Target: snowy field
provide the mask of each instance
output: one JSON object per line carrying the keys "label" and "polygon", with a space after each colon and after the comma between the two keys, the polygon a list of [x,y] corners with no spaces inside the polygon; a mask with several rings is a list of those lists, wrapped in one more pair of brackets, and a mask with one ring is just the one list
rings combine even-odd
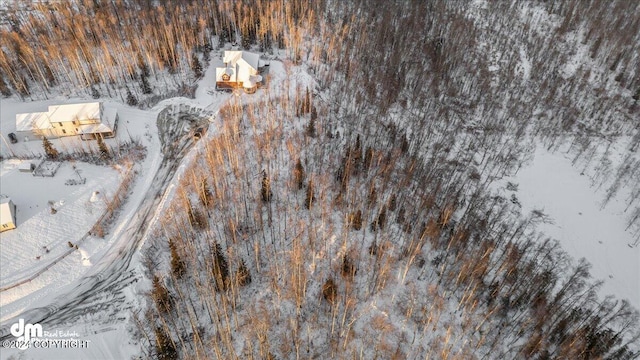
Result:
{"label": "snowy field", "polygon": [[552,238],[557,239],[565,250],[576,260],[585,257],[592,265],[591,274],[596,279],[605,281],[600,292],[600,296],[613,295],[621,299],[627,299],[635,308],[640,308],[640,247],[631,245],[636,241],[633,233],[624,230],[627,226],[623,191],[602,209],[602,202],[605,196],[605,188],[593,188],[589,176],[580,174],[580,170],[575,168],[562,150],[553,153],[538,145],[531,163],[519,171],[510,181],[519,185],[515,194],[522,206],[523,213],[528,213],[533,210],[541,210],[548,216],[550,221],[539,225],[539,229]]}
{"label": "snowy field", "polygon": [[[105,210],[108,199],[111,199],[121,180],[120,169],[81,163],[63,162],[54,177],[39,177],[18,171],[19,160],[8,160],[2,162],[1,178],[3,195],[9,196],[16,205],[17,229],[2,233],[0,244],[0,260],[2,264],[0,271],[0,288],[4,288],[29,276],[50,263],[69,250],[68,242],[75,244],[88,232]],[[3,294],[0,300],[0,306],[6,305],[11,299]],[[69,180],[79,181],[86,178],[84,184],[68,185]],[[80,256],[84,251],[84,243],[81,250],[76,256]],[[89,259],[80,259],[85,263],[89,263]],[[52,207],[57,212],[52,213]]]}

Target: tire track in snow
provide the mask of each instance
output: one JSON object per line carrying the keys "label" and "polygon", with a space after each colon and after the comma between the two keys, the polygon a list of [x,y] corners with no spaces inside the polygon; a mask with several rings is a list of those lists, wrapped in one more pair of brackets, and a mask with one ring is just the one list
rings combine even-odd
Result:
{"label": "tire track in snow", "polygon": [[169,107],[158,113],[157,126],[161,141],[163,158],[159,167],[154,175],[152,182],[142,202],[135,213],[144,215],[135,217],[132,224],[125,230],[121,236],[129,237],[125,248],[118,251],[116,258],[102,266],[97,273],[81,278],[73,289],[60,296],[49,305],[28,310],[8,321],[0,330],[0,339],[4,340],[10,338],[9,326],[15,322],[17,318],[23,318],[26,322],[42,324],[46,328],[53,328],[58,325],[74,321],[86,314],[95,312],[97,307],[109,308],[118,306],[126,301],[124,296],[117,297],[127,286],[136,281],[135,270],[129,268],[133,257],[140,242],[142,241],[165,191],[173,178],[182,158],[194,144],[194,140],[183,131],[184,122],[179,121],[179,116],[169,116]]}

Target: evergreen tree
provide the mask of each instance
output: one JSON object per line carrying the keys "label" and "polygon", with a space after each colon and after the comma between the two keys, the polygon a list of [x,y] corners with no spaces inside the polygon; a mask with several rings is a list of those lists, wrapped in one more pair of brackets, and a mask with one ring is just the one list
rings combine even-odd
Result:
{"label": "evergreen tree", "polygon": [[141,77],[148,77],[150,74],[149,68],[143,58],[142,54],[139,51],[137,60],[138,64],[138,68],[140,69],[141,73]]}
{"label": "evergreen tree", "polygon": [[270,185],[270,181],[265,171],[263,169],[263,176],[261,184],[261,194],[262,200],[263,202],[267,202],[271,201],[272,195],[271,187]]}
{"label": "evergreen tree", "polygon": [[27,80],[24,76],[20,76],[17,81],[14,82],[14,88],[21,98],[22,100],[25,97],[30,95],[30,89]]}
{"label": "evergreen tree", "polygon": [[252,33],[248,28],[246,31],[242,31],[241,38],[241,44],[243,49],[248,50],[249,50],[251,46],[254,42],[254,40],[251,33]]}
{"label": "evergreen tree", "polygon": [[313,188],[313,184],[311,180],[309,180],[309,181],[306,193],[305,202],[305,207],[306,209],[310,209],[312,204],[315,200],[314,190]]}
{"label": "evergreen tree", "polygon": [[127,89],[127,104],[130,106],[134,106],[138,105],[138,101],[136,97],[133,95],[129,89]]}
{"label": "evergreen tree", "polygon": [[213,248],[212,259],[213,257],[212,274],[217,291],[224,291],[227,287],[227,283],[229,275],[229,269],[227,261],[225,256],[219,243],[215,242]]}
{"label": "evergreen tree", "polygon": [[350,223],[353,229],[356,230],[360,230],[362,227],[362,211],[358,209],[355,213],[351,213],[350,216]]}
{"label": "evergreen tree", "polygon": [[157,308],[160,313],[165,313],[171,310],[172,306],[172,301],[171,296],[159,277],[156,275],[154,275],[152,281],[152,298],[153,298]]}
{"label": "evergreen tree", "polygon": [[227,43],[231,41],[231,33],[228,27],[227,26],[223,26],[221,30],[217,35],[219,36],[219,46],[223,46]]}
{"label": "evergreen tree", "polygon": [[401,143],[401,151],[404,155],[405,154],[408,152],[409,148],[410,145],[406,136],[406,134],[402,136]]}
{"label": "evergreen tree", "polygon": [[203,59],[205,63],[209,63],[210,61],[210,54],[213,49],[211,42],[209,37],[205,37],[205,42],[202,48],[203,55]]}
{"label": "evergreen tree", "polygon": [[377,231],[375,230],[379,229],[383,230],[386,220],[386,208],[384,205],[376,218],[371,224],[371,230],[373,231]]}
{"label": "evergreen tree", "polygon": [[375,186],[373,186],[372,186],[370,191],[369,189],[369,197],[368,195],[367,200],[369,203],[370,206],[378,200],[378,193]]}
{"label": "evergreen tree", "polygon": [[285,49],[285,42],[284,35],[280,34],[278,34],[276,40],[278,49]]}
{"label": "evergreen tree", "polygon": [[12,93],[10,89],[1,75],[0,77],[0,93],[3,97],[7,97],[11,96]]}
{"label": "evergreen tree", "polygon": [[56,85],[57,81],[49,64],[45,62],[43,65],[44,73],[45,77],[49,87],[52,86]]}
{"label": "evergreen tree", "polygon": [[310,112],[312,107],[310,93],[309,89],[307,86],[305,97],[302,102],[300,106],[299,115],[304,115]]}
{"label": "evergreen tree", "polygon": [[169,245],[171,256],[171,270],[175,277],[179,279],[183,276],[186,271],[186,264],[179,255],[177,247],[175,243],[176,242],[169,238]]}
{"label": "evergreen tree", "polygon": [[49,140],[45,137],[43,137],[43,147],[46,155],[48,159],[54,160],[58,158],[59,157],[59,153],[58,151]]}
{"label": "evergreen tree", "polygon": [[141,87],[143,94],[150,94],[152,93],[152,89],[148,81],[147,77],[142,74],[140,75],[141,83]]}
{"label": "evergreen tree", "polygon": [[190,224],[193,228],[203,230],[208,226],[208,219],[203,212],[198,209],[194,208],[190,203],[188,208],[187,213]]}
{"label": "evergreen tree", "polygon": [[316,136],[315,122],[316,122],[314,117],[312,116],[310,119],[308,124],[306,128],[306,135],[312,138],[315,138]]}
{"label": "evergreen tree", "polygon": [[305,93],[304,100],[304,109],[303,113],[308,114],[310,111],[311,113],[311,94],[309,93],[309,89],[307,86],[307,92]]}
{"label": "evergreen tree", "polygon": [[295,182],[297,186],[298,190],[302,189],[304,185],[305,175],[304,169],[300,159],[298,159],[295,166],[294,170],[294,174]]}
{"label": "evergreen tree", "polygon": [[353,174],[355,175],[359,174],[363,164],[362,160],[363,158],[362,152],[363,152],[362,146],[359,133],[356,139],[355,147],[352,150],[348,151],[346,156],[351,160]]}
{"label": "evergreen tree", "polygon": [[93,99],[98,99],[100,96],[100,94],[96,87],[92,85],[91,88],[91,95]]}
{"label": "evergreen tree", "polygon": [[244,261],[245,260],[241,260],[241,263],[237,271],[236,275],[238,283],[240,286],[244,286],[250,284],[252,280],[251,275]]}
{"label": "evergreen tree", "polygon": [[342,260],[342,273],[343,277],[347,278],[352,280],[356,274],[357,270],[350,257],[346,254],[344,254]]}
{"label": "evergreen tree", "polygon": [[331,305],[334,305],[337,299],[337,287],[334,282],[333,279],[329,278],[324,284],[322,287],[322,291],[324,299],[328,301]]}
{"label": "evergreen tree", "polygon": [[159,360],[171,360],[178,359],[178,354],[174,344],[169,335],[164,331],[162,327],[155,327],[156,349],[156,355]]}
{"label": "evergreen tree", "polygon": [[193,72],[197,80],[203,76],[203,70],[202,65],[199,59],[198,58],[197,54],[193,54],[192,57],[191,66]]}
{"label": "evergreen tree", "polygon": [[387,207],[383,206],[377,218],[377,224],[380,229],[383,230],[386,222],[386,208]]}
{"label": "evergreen tree", "polygon": [[200,200],[203,205],[203,206],[208,207],[212,205],[213,205],[213,196],[210,190],[206,179],[202,178],[200,182],[200,185],[198,191],[198,195]]}
{"label": "evergreen tree", "polygon": [[390,211],[394,211],[396,210],[397,202],[397,198],[395,194],[391,194],[389,201],[389,209]]}
{"label": "evergreen tree", "polygon": [[102,159],[107,160],[111,158],[111,154],[108,147],[104,141],[101,135],[97,135],[96,139],[99,149],[100,155]]}

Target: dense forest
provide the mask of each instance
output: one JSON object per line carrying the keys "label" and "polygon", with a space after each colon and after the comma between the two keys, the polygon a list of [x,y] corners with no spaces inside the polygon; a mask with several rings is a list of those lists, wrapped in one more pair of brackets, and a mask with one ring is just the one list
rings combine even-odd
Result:
{"label": "dense forest", "polygon": [[[625,300],[597,296],[598,282],[591,278],[587,261],[571,259],[556,242],[535,229],[545,219],[542,212],[522,213],[517,204],[492,192],[494,182],[519,170],[537,143],[554,150],[566,146],[575,166],[588,174],[594,186],[607,188],[603,207],[624,188],[628,230],[640,237],[640,3],[617,1],[514,2],[245,0],[241,1],[90,1],[19,4],[6,9],[0,36],[0,90],[4,96],[38,99],[61,93],[135,100],[142,108],[166,97],[189,94],[213,53],[228,43],[262,52],[305,74],[308,83],[286,82],[253,104],[232,99],[220,112],[217,129],[182,180],[181,188],[153,242],[145,244],[145,268],[151,287],[146,297],[147,307],[134,313],[135,336],[141,343],[143,358],[245,358],[634,359],[640,355],[639,311]],[[612,161],[613,144],[623,144],[622,161]]]}

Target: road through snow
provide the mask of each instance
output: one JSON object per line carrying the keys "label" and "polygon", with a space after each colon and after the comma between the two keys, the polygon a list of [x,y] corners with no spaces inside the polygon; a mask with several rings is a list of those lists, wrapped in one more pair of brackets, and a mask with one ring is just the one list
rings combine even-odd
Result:
{"label": "road through snow", "polygon": [[39,323],[45,328],[59,328],[61,324],[73,323],[89,313],[106,312],[117,317],[125,300],[124,289],[137,279],[136,270],[130,268],[131,261],[139,244],[143,239],[165,190],[170,182],[182,158],[194,143],[189,133],[184,131],[184,123],[179,117],[170,115],[171,105],[159,113],[157,123],[162,145],[162,154],[149,154],[154,157],[150,171],[155,171],[154,176],[148,176],[151,184],[145,184],[146,192],[141,203],[129,213],[120,215],[126,220],[109,235],[117,239],[111,249],[121,247],[118,251],[109,253],[92,269],[91,273],[81,279],[71,288],[48,305],[28,310],[16,317],[5,322],[0,331],[2,341],[10,338],[9,327],[18,318],[22,318],[29,323]]}

